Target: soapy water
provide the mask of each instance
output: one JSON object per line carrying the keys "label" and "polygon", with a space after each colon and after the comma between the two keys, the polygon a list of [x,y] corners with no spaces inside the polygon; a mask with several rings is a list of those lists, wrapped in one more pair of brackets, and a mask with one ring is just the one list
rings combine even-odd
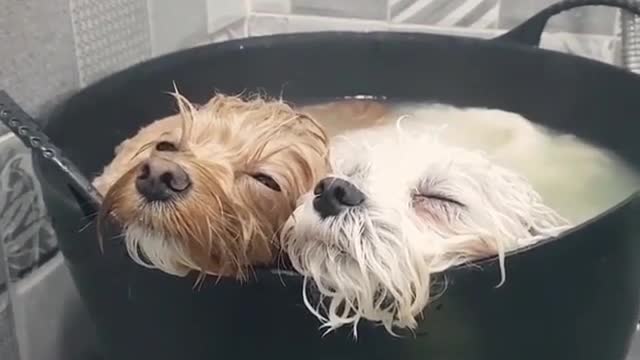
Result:
{"label": "soapy water", "polygon": [[428,123],[430,128],[441,132],[446,140],[454,145],[483,152],[496,163],[511,169],[526,177],[543,198],[545,202],[574,224],[579,224],[604,212],[627,198],[640,188],[640,172],[611,151],[589,143],[571,134],[561,134],[536,124],[514,113],[488,109],[457,109],[441,105],[402,102],[398,103],[349,100],[322,104],[307,108],[326,128],[330,136],[342,134],[347,130],[397,122],[400,117],[419,119]]}

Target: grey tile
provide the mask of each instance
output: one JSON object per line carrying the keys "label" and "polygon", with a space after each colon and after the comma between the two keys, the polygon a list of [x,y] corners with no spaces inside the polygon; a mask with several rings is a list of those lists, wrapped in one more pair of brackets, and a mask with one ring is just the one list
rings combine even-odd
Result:
{"label": "grey tile", "polygon": [[145,60],[151,56],[151,48],[149,18],[146,0],[70,0],[71,16],[74,34],[81,85],[85,86],[105,76],[139,62]]}
{"label": "grey tile", "polygon": [[626,69],[640,74],[640,17],[626,12],[621,14],[617,19],[617,33],[620,39],[620,44],[617,43],[616,54],[620,56],[620,64]]}
{"label": "grey tile", "polygon": [[495,28],[497,24],[499,12],[499,0],[392,0],[389,10],[391,21],[395,23],[403,23],[449,27],[483,28],[488,29]]}
{"label": "grey tile", "polygon": [[332,17],[355,18],[382,20],[387,20],[387,11],[388,5],[387,0],[295,0],[291,0],[291,12],[295,14],[325,16]]}
{"label": "grey tile", "polygon": [[622,67],[626,66],[625,65],[623,60],[622,49],[622,42],[617,36],[613,43],[613,64]]}
{"label": "grey tile", "polygon": [[73,282],[69,271],[60,253],[27,277],[16,283],[13,301],[16,330],[20,351],[25,360],[84,360],[95,358],[96,340],[95,328]]}
{"label": "grey tile", "polygon": [[318,31],[358,31],[363,32],[388,30],[388,26],[386,22],[380,21],[360,21],[349,19],[311,17],[299,16],[254,15],[250,16],[248,24],[249,36],[255,36],[280,33],[307,32]]}
{"label": "grey tile", "polygon": [[273,13],[286,14],[291,12],[291,0],[251,0],[251,11],[255,13],[257,12],[268,13]]}
{"label": "grey tile", "polygon": [[[3,309],[0,306],[0,359],[5,360],[21,360],[18,351],[18,342],[16,341],[15,328],[13,325],[13,320],[10,306]],[[0,299],[2,296],[0,293]]]}
{"label": "grey tile", "polygon": [[207,0],[208,32],[211,33],[215,33],[233,23],[234,23],[248,15],[249,10],[247,6],[249,0]]}
{"label": "grey tile", "polygon": [[57,245],[54,232],[49,222],[42,196],[40,186],[34,174],[29,150],[24,147],[20,141],[11,134],[6,134],[0,140],[0,230],[0,241],[5,244],[5,254],[8,259],[9,277],[15,279],[36,265],[46,256],[56,250]]}
{"label": "grey tile", "polygon": [[4,243],[0,241],[0,313],[3,309],[4,305],[1,300],[2,295],[4,290],[5,292],[7,288],[8,272],[8,261],[5,255],[3,254],[2,247],[4,247]]}
{"label": "grey tile", "polygon": [[18,349],[18,344],[16,336],[14,323],[11,305],[8,301],[8,297],[6,292],[4,293],[0,292],[0,359],[5,360],[20,360]]}
{"label": "grey tile", "polygon": [[8,274],[8,260],[5,254],[5,243],[2,241],[0,241],[0,313],[11,307],[10,299],[9,297],[10,287],[13,283],[8,282],[9,277]]}
{"label": "grey tile", "polygon": [[[588,6],[571,10],[554,16],[547,25],[546,31],[555,32],[559,31],[588,34],[597,34],[610,35],[614,34],[615,28],[616,9],[599,6]],[[499,27],[505,29],[511,29],[526,20],[545,7],[557,2],[557,0],[503,0],[500,8],[499,23]]]}
{"label": "grey tile", "polygon": [[193,0],[178,2],[174,0],[151,0],[149,3],[149,12],[151,27],[152,52],[153,56],[159,55],[190,47],[202,42],[207,38],[208,34],[207,23],[208,19],[207,14],[207,4],[206,0]]}
{"label": "grey tile", "polygon": [[289,16],[271,16],[257,15],[253,15],[249,17],[247,26],[248,32],[248,36],[257,36],[281,33],[287,33],[289,28]]}
{"label": "grey tile", "polygon": [[[33,116],[41,117],[57,103],[71,92],[77,89],[79,85],[72,29],[70,19],[68,0],[23,0],[17,1],[2,1],[2,11],[0,11],[0,43],[2,47],[0,54],[0,89],[4,89]],[[0,134],[6,132],[6,129],[0,129]]]}

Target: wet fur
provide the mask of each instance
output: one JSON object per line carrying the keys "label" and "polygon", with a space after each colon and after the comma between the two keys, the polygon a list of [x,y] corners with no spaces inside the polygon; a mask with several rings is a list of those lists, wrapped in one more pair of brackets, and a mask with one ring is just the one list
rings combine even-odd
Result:
{"label": "wet fur", "polygon": [[[193,270],[205,273],[243,278],[252,266],[272,264],[277,252],[277,236],[283,223],[294,209],[299,196],[308,190],[327,170],[327,136],[322,127],[309,116],[295,110],[283,102],[255,97],[247,99],[233,96],[217,95],[204,105],[197,106],[175,93],[180,110],[176,115],[155,121],[118,146],[113,160],[93,182],[105,199],[99,219],[103,224],[107,217],[113,216],[121,226],[129,254],[139,264],[181,276]],[[134,185],[140,163],[150,157],[162,157],[179,165],[190,175],[192,188],[173,201],[161,203],[148,203],[137,192]],[[281,192],[273,191],[251,177],[256,173],[270,174],[280,186]],[[160,141],[170,141],[177,144],[178,152],[157,152],[154,145]]]}
{"label": "wet fur", "polygon": [[[516,151],[518,142],[526,140],[529,131],[528,122],[514,114],[486,109],[462,109],[445,106],[434,106],[420,116],[383,119],[375,128],[355,130],[332,139],[331,154],[332,175],[350,181],[368,196],[365,202],[333,218],[321,219],[312,206],[313,194],[307,192],[282,232],[282,245],[296,270],[305,276],[305,280],[314,284],[321,298],[316,299],[305,293],[305,303],[329,331],[349,324],[356,334],[358,322],[363,319],[382,324],[393,334],[395,328],[416,328],[417,319],[431,298],[431,275],[453,266],[489,256],[499,255],[502,265],[507,251],[528,245],[566,229],[569,223],[548,206],[525,178],[494,161],[507,164],[523,154]],[[453,119],[477,121],[478,130],[464,133],[453,124],[449,130],[441,126]],[[463,206],[423,197],[424,193],[442,195],[454,199]],[[489,131],[491,136],[483,138],[479,131]],[[463,143],[484,152],[462,148]]]}

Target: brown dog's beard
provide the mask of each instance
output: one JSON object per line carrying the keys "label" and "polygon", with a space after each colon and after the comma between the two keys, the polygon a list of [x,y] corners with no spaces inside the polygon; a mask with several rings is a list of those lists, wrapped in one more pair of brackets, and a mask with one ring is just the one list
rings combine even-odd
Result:
{"label": "brown dog's beard", "polygon": [[136,166],[119,179],[106,194],[102,210],[98,219],[99,232],[107,217],[112,216],[122,227],[126,245],[131,257],[142,265],[158,268],[172,274],[183,275],[192,270],[218,275],[245,277],[251,266],[271,264],[274,256],[276,235],[280,225],[292,210],[292,205],[277,206],[249,191],[243,196],[228,194],[229,185],[215,179],[228,179],[231,175],[222,173],[212,174],[210,168],[192,169],[191,175],[198,181],[190,193],[174,201],[155,203],[146,202],[136,191],[134,183],[138,169]]}

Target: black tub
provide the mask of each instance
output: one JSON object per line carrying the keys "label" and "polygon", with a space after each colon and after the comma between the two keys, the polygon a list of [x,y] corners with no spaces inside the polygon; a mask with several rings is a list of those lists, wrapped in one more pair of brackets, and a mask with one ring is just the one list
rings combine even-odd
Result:
{"label": "black tub", "polygon": [[[34,152],[35,166],[61,247],[81,294],[97,326],[102,350],[109,359],[310,359],[327,360],[386,359],[480,360],[624,360],[636,325],[640,291],[640,196],[638,192],[597,218],[562,237],[507,256],[507,283],[496,290],[499,275],[495,260],[480,262],[481,268],[460,267],[445,273],[451,284],[443,297],[427,308],[426,319],[417,332],[394,339],[381,328],[362,325],[357,342],[346,329],[323,337],[318,322],[301,303],[301,278],[258,271],[256,279],[245,285],[224,279],[208,279],[200,290],[193,290],[193,279],[177,278],[134,265],[117,242],[108,243],[104,255],[99,252],[94,226],[83,229],[85,216],[68,185],[68,178],[39,152]],[[544,11],[502,38],[490,40],[408,33],[314,33],[261,37],[199,47],[155,59],[126,70],[85,89],[65,103],[44,129],[85,175],[93,175],[109,160],[114,146],[143,124],[172,113],[175,101],[164,93],[173,89],[174,80],[184,95],[196,102],[206,101],[215,88],[228,94],[257,89],[299,103],[362,94],[385,97],[390,100],[435,100],[462,106],[489,106],[517,112],[539,123],[577,135],[613,150],[640,169],[640,77],[618,68],[586,59],[538,49],[539,34],[549,16],[563,9],[595,1],[571,1]],[[612,1],[619,6],[633,7],[622,1]]]}

